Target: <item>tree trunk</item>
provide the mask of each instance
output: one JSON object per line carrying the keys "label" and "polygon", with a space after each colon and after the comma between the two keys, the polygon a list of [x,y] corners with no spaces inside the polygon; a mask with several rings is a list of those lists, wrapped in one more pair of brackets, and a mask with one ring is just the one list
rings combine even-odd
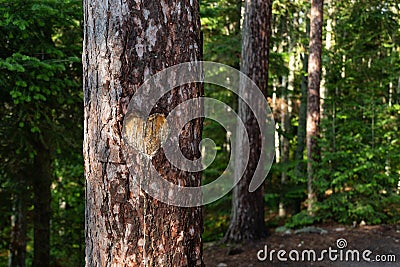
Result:
{"label": "tree trunk", "polygon": [[[290,144],[287,135],[290,131],[290,118],[289,109],[288,102],[289,104],[288,97],[288,84],[286,76],[282,76],[282,82],[281,86],[282,90],[282,94],[280,104],[281,123],[281,127],[282,133],[280,137],[281,151],[281,162],[283,166],[289,162]],[[279,203],[278,216],[282,217],[286,216],[285,197],[284,188],[286,187],[287,179],[287,171],[284,166],[281,175],[281,198]]]}
{"label": "tree trunk", "polygon": [[[304,52],[302,56],[303,65],[301,85],[301,96],[299,114],[299,119],[297,133],[297,140],[295,156],[296,164],[296,176],[303,177],[305,174],[305,167],[303,162],[304,156],[303,157],[306,140],[306,134],[307,114],[308,82],[308,78],[305,74],[307,73],[308,67],[308,53]],[[308,37],[310,30],[309,22],[307,19],[306,30],[306,34]]]}
{"label": "tree trunk", "polygon": [[312,0],[311,8],[310,31],[310,43],[309,52],[310,50],[308,69],[308,91],[307,114],[307,156],[308,160],[307,164],[308,182],[308,211],[312,214],[313,206],[313,202],[315,202],[315,196],[313,188],[313,183],[316,175],[313,167],[315,162],[319,159],[320,155],[317,141],[320,133],[320,87],[321,65],[322,39],[323,13],[323,0]]}
{"label": "tree trunk", "polygon": [[36,171],[33,176],[34,206],[34,213],[33,217],[34,227],[34,250],[33,267],[43,267],[50,266],[50,230],[51,208],[51,184],[52,180],[51,157],[50,152],[40,140],[36,146],[36,151],[37,155],[35,157],[34,167]]}
{"label": "tree trunk", "polygon": [[[277,89],[279,85],[278,79],[274,77],[273,82],[272,102],[272,103],[274,118],[275,116],[275,121],[279,118],[280,114],[280,107],[277,94]],[[276,123],[275,126],[276,131],[275,131],[274,135],[275,155],[275,162],[280,164],[281,160],[281,148],[280,150],[281,145],[280,134],[278,130],[279,130],[279,124]]]}
{"label": "tree trunk", "polygon": [[[307,78],[304,74],[302,77],[301,90],[301,100],[299,114],[299,118],[297,134],[297,141],[295,157],[296,162],[296,176],[303,176],[304,174],[303,154],[306,141],[306,134],[307,112]],[[308,54],[304,53],[303,58],[303,70],[307,69],[308,63]]]}
{"label": "tree trunk", "polygon": [[[325,47],[328,52],[331,49],[332,45],[332,39],[334,38],[333,33],[334,19],[333,21],[335,11],[334,4],[331,0],[327,0],[328,9],[326,25]],[[327,71],[325,66],[322,66],[322,73],[320,91],[320,115],[322,119],[325,118],[324,102],[325,100],[328,96],[328,90],[325,85],[326,81],[325,77],[327,76]]]}
{"label": "tree trunk", "polygon": [[235,26],[235,34],[238,35],[240,34],[241,28],[242,9],[242,0],[236,0],[236,12],[237,20]]}
{"label": "tree trunk", "polygon": [[[86,266],[203,266],[201,237],[202,231],[202,209],[198,207],[188,208],[169,206],[149,196],[135,181],[149,179],[149,169],[139,164],[140,152],[129,149],[122,136],[123,121],[128,109],[128,103],[141,84],[152,75],[168,67],[184,62],[200,60],[200,34],[199,3],[195,1],[116,1],[84,0],[85,35],[83,56],[84,68],[84,107],[85,111],[84,150],[86,186]],[[188,186],[201,186],[201,172],[191,173],[178,170],[168,162],[162,149],[158,149],[152,156],[152,164],[164,179]],[[202,95],[202,87],[198,84],[190,84],[178,88],[162,98],[153,109],[152,113],[159,118],[166,115],[181,102]],[[201,138],[202,120],[196,119],[186,124],[179,137],[179,142],[184,156],[192,160],[200,156],[198,149]]]}
{"label": "tree trunk", "polygon": [[26,184],[23,177],[19,177],[17,180],[17,186],[13,201],[13,214],[11,220],[12,230],[11,235],[11,239],[9,260],[8,267],[25,267],[26,252],[26,248],[27,222],[27,191]]}
{"label": "tree trunk", "polygon": [[[241,100],[239,100],[239,115],[242,119],[246,128],[249,140],[250,148],[249,161],[242,178],[237,177],[237,168],[235,178],[240,180],[233,190],[233,204],[230,224],[224,240],[237,242],[257,239],[266,235],[266,229],[264,221],[264,187],[260,186],[257,190],[251,193],[249,191],[249,184],[256,169],[260,154],[261,141],[259,128],[256,119],[247,105]],[[245,0],[245,15],[242,33],[242,54],[241,71],[252,79],[262,91],[265,97],[267,95],[268,75],[268,65],[270,30],[272,4],[272,0],[263,0],[259,1]],[[235,151],[241,152],[242,141],[239,139],[244,137],[239,133],[237,143],[238,149]],[[241,86],[239,94],[245,97],[251,97],[245,95],[251,93]],[[240,167],[242,159],[240,154],[235,157],[238,161],[235,165]]]}

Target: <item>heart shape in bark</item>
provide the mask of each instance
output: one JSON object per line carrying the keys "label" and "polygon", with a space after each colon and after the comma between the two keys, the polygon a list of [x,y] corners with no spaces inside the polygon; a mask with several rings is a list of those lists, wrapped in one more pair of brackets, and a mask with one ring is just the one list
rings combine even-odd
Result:
{"label": "heart shape in bark", "polygon": [[154,155],[160,147],[165,141],[167,137],[168,133],[168,124],[166,118],[163,114],[158,113],[154,113],[147,118],[147,120],[139,116],[131,115],[126,118],[124,128],[125,134],[128,144],[140,152],[150,156]]}

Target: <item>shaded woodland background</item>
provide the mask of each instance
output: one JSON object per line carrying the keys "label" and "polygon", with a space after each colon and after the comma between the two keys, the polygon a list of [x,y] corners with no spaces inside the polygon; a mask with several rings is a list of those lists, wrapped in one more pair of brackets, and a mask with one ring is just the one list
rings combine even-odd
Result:
{"label": "shaded woodland background", "polygon": [[[314,216],[307,214],[307,181],[305,148],[305,106],[307,87],[308,19],[309,1],[274,1],[270,58],[269,100],[276,122],[276,159],[266,183],[265,200],[266,222],[269,228],[285,225],[290,229],[319,223],[368,224],[400,224],[400,212],[400,4],[395,0],[326,1],[323,37],[322,114],[320,146],[321,154],[314,186],[317,197]],[[33,262],[34,251],[39,252],[41,246],[50,246],[50,258],[53,266],[84,266],[84,184],[82,151],[83,105],[81,52],[82,48],[82,1],[68,0],[23,0],[9,1],[1,0],[0,5],[0,84],[1,88],[0,149],[0,266],[6,266],[13,255],[23,256],[28,266]],[[204,58],[239,68],[240,56],[242,2],[237,0],[200,1]],[[232,197],[229,195],[205,207],[205,223],[204,242],[220,240],[228,227]],[[203,174],[203,182],[207,183],[218,177],[227,165],[230,149],[225,130],[216,123],[205,119],[203,136],[213,139],[217,146],[217,159]],[[223,101],[236,109],[237,101],[235,96],[222,88],[206,85],[206,95]],[[40,238],[49,242],[39,242]],[[51,202],[51,209],[46,208]]]}

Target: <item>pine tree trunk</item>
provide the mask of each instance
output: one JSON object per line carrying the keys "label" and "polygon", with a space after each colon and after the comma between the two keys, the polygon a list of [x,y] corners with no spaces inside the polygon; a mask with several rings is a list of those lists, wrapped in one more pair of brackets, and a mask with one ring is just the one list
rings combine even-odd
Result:
{"label": "pine tree trunk", "polygon": [[33,176],[34,206],[34,213],[33,217],[34,229],[34,250],[33,267],[45,267],[50,266],[50,230],[51,208],[51,188],[50,188],[52,180],[51,161],[50,151],[39,141],[37,144],[36,149],[37,154],[35,157],[35,162],[34,167],[36,171]]}
{"label": "pine tree trunk", "polygon": [[[200,32],[199,5],[197,1],[116,1],[84,0],[85,35],[83,56],[84,68],[84,106],[85,112],[84,149],[86,185],[86,266],[203,266],[201,237],[202,231],[202,209],[198,207],[186,208],[172,206],[162,203],[146,194],[134,181],[138,179],[146,180],[148,176],[148,169],[138,163],[139,153],[129,149],[122,136],[123,121],[127,111],[129,101],[143,82],[152,75],[168,67],[184,62],[200,60]],[[152,163],[164,179],[189,186],[199,186],[201,181],[201,173],[190,173],[178,170],[169,164],[160,148],[152,158]],[[196,84],[182,86],[160,100],[152,112],[166,116],[175,106],[184,101],[202,95],[202,87]],[[202,121],[197,119],[188,123],[178,138],[184,155],[189,159],[194,159],[200,156],[198,149],[201,138]]]}
{"label": "pine tree trunk", "polygon": [[[266,235],[266,229],[264,221],[264,187],[260,186],[257,190],[251,193],[249,191],[249,185],[258,162],[260,155],[261,140],[260,133],[256,120],[249,107],[239,100],[239,115],[242,119],[246,127],[250,145],[249,161],[243,176],[233,190],[233,204],[230,224],[227,232],[225,236],[225,241],[235,241],[235,242],[258,239]],[[241,71],[252,79],[262,91],[265,97],[267,93],[269,44],[272,3],[272,0],[263,0],[259,1],[245,0],[245,15],[242,32],[242,52]],[[241,86],[239,95],[246,97],[246,89]],[[240,155],[236,155],[237,161],[236,166],[240,166],[242,160]],[[242,145],[240,139],[237,142],[238,147],[237,151],[240,153]],[[238,139],[242,136],[239,132]],[[241,177],[234,177],[238,179]]]}
{"label": "pine tree trunk", "polygon": [[307,113],[307,156],[308,160],[307,164],[308,182],[308,211],[312,214],[313,202],[315,202],[315,196],[313,188],[313,183],[316,175],[313,167],[315,162],[320,158],[318,145],[317,143],[320,132],[320,92],[321,64],[322,40],[323,12],[323,0],[312,0],[311,8],[310,31],[310,44],[309,51],[310,51],[308,67],[308,90]]}

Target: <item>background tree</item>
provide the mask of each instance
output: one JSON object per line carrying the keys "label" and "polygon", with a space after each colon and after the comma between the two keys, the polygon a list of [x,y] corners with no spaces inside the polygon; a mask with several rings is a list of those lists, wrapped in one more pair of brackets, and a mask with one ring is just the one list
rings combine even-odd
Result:
{"label": "background tree", "polygon": [[[195,1],[148,1],[137,4],[126,2],[114,2],[107,4],[99,0],[94,2],[84,1],[85,26],[84,57],[85,133],[84,149],[86,184],[86,266],[110,266],[114,265],[151,266],[202,266],[202,209],[198,207],[192,208],[173,207],[160,202],[147,195],[138,185],[134,183],[134,179],[149,179],[148,170],[137,162],[138,151],[130,151],[122,139],[122,123],[130,99],[145,79],[163,69],[180,63],[200,59],[200,34],[199,3]],[[162,150],[158,150],[152,158],[152,163],[165,180],[190,186],[199,186],[201,181],[201,173],[190,173],[178,170],[168,162]],[[183,101],[200,96],[203,93],[199,84],[190,84],[174,90],[160,100],[152,112],[156,116],[166,116],[177,105]],[[187,123],[182,131],[179,140],[184,156],[192,160],[200,156],[198,146],[201,139],[201,120],[197,119]]]}
{"label": "background tree", "polygon": [[[266,236],[266,230],[264,220],[264,187],[260,186],[256,191],[249,193],[249,185],[257,166],[261,151],[261,136],[257,121],[249,107],[243,101],[239,100],[239,116],[243,121],[247,130],[250,147],[249,162],[242,177],[234,177],[240,180],[233,190],[231,219],[229,227],[225,237],[225,241],[241,241],[252,240]],[[272,5],[272,1],[268,0],[264,1],[253,1],[249,0],[245,2],[245,14],[242,32],[242,51],[241,66],[240,70],[254,81],[266,97],[268,84],[268,72],[269,42],[271,25]],[[239,153],[236,157],[237,161],[235,166],[240,166],[243,160]],[[241,142],[242,135],[238,135],[238,149],[236,151],[240,152]],[[239,90],[246,96],[246,89],[241,86]]]}
{"label": "background tree", "polygon": [[313,183],[316,178],[315,166],[315,162],[319,160],[320,156],[318,145],[318,140],[320,132],[320,94],[321,64],[322,42],[323,16],[323,0],[313,0],[311,4],[310,31],[310,41],[309,52],[310,50],[308,65],[308,90],[307,113],[307,162],[308,184],[308,210],[312,212],[315,195],[313,187]]}

